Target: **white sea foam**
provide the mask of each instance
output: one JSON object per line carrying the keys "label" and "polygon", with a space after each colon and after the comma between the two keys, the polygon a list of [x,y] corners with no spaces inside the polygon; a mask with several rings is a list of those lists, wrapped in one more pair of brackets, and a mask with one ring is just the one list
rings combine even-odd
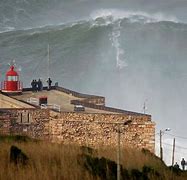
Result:
{"label": "white sea foam", "polygon": [[121,19],[127,18],[132,22],[137,22],[152,23],[164,21],[169,21],[173,22],[178,23],[179,21],[176,17],[162,14],[163,13],[156,13],[152,14],[141,11],[128,11],[116,9],[99,9],[101,10],[97,10],[91,13],[90,17],[92,18],[90,19],[96,20],[97,18],[101,18],[106,19],[106,24],[107,24],[112,21],[115,21]]}
{"label": "white sea foam", "polygon": [[127,66],[127,64],[125,56],[125,51],[121,46],[120,41],[121,29],[120,22],[122,21],[116,21],[118,22],[114,25],[116,26],[113,26],[113,30],[110,36],[110,40],[112,41],[112,46],[115,48],[116,52],[116,67],[120,70]]}
{"label": "white sea foam", "polygon": [[5,27],[7,28],[2,28],[0,31],[0,33],[10,32],[15,30],[15,28],[13,27]]}
{"label": "white sea foam", "polygon": [[96,26],[106,26],[111,25],[113,29],[111,35],[110,34],[110,39],[112,42],[112,46],[115,48],[116,52],[116,66],[118,69],[122,69],[127,66],[127,59],[125,56],[125,51],[122,47],[120,43],[121,27],[121,20],[126,19],[132,23],[138,22],[146,24],[147,23],[155,23],[165,21],[170,21],[176,23],[180,22],[176,18],[171,16],[167,16],[161,13],[151,14],[145,13],[147,12],[137,11],[137,12],[121,10],[117,9],[101,9],[91,13],[90,17],[91,19],[91,27]]}
{"label": "white sea foam", "polygon": [[80,21],[76,22],[69,22],[65,24],[66,23],[52,24],[47,24],[39,26],[34,27],[20,28],[20,29],[12,27],[1,28],[0,33],[10,32],[17,31],[28,31],[30,35],[40,34],[41,33],[49,31],[52,29],[56,29],[61,30],[65,28],[72,28],[74,26],[83,24],[89,21]]}

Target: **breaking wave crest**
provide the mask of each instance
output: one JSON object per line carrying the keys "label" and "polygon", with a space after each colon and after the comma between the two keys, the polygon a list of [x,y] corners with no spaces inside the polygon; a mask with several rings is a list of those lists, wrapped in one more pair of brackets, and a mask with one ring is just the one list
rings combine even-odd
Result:
{"label": "breaking wave crest", "polygon": [[[161,13],[150,14],[145,12],[139,11],[127,11],[116,9],[98,9],[100,10],[93,11],[88,19],[84,19],[79,21],[70,23],[66,23],[66,26],[69,26],[73,27],[73,26],[84,22],[88,22],[93,26],[106,26],[115,23],[116,21],[120,21],[125,20],[129,23],[141,23],[145,24],[150,23],[169,22],[174,23],[179,23],[183,24],[177,18],[173,16],[165,15]],[[0,24],[1,25],[0,29],[0,33],[17,30],[19,30],[19,28],[11,26],[5,26],[2,24]],[[37,27],[30,27],[22,29],[23,30],[38,29],[40,28],[51,27],[55,26],[54,27],[60,26],[64,23],[60,24],[48,24]]]}
{"label": "breaking wave crest", "polygon": [[165,21],[171,21],[169,22],[179,23],[179,21],[176,17],[172,16],[165,15],[161,13],[150,14],[145,12],[139,11],[136,12],[132,11],[128,11],[113,9],[101,9],[96,11],[95,11],[91,13],[91,19],[95,20],[99,18],[103,18],[104,19],[106,24],[111,23],[111,21],[115,21],[121,19],[128,19],[130,22],[135,23],[133,22],[149,23],[153,23]]}

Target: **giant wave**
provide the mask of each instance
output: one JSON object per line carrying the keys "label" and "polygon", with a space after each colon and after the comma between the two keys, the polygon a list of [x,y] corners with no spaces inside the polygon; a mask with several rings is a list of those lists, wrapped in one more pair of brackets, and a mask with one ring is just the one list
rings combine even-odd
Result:
{"label": "giant wave", "polygon": [[[99,10],[92,13],[89,19],[70,23],[55,25],[48,25],[41,27],[16,30],[10,30],[0,33],[1,43],[0,41],[1,51],[1,55],[0,62],[18,57],[17,59],[23,59],[16,54],[14,55],[10,52],[6,54],[3,50],[4,48],[6,53],[6,47],[10,48],[9,45],[13,48],[19,47],[18,51],[24,49],[24,57],[29,55],[30,62],[41,63],[41,59],[45,59],[45,52],[47,44],[50,44],[52,51],[55,57],[52,61],[57,62],[59,58],[64,56],[68,58],[72,56],[72,54],[66,54],[73,51],[77,51],[74,47],[82,45],[82,49],[78,53],[84,57],[84,51],[86,56],[85,48],[91,54],[93,53],[89,51],[96,51],[95,56],[104,56],[98,61],[106,61],[107,54],[103,54],[102,49],[110,50],[113,49],[113,60],[111,64],[118,69],[122,69],[128,66],[128,53],[127,49],[133,47],[128,44],[133,42],[134,38],[140,38],[139,43],[141,44],[143,40],[140,35],[144,33],[145,39],[147,39],[151,45],[155,43],[154,39],[156,34],[157,34],[160,41],[164,40],[161,36],[167,32],[167,37],[173,39],[172,34],[179,38],[186,34],[187,25],[180,23],[173,17],[165,17],[162,15],[155,14],[154,16],[151,16],[146,13],[140,12],[128,12],[113,10]],[[37,54],[38,50],[36,48],[42,49],[43,54]],[[62,48],[62,52],[55,53],[57,45],[57,49]],[[173,32],[176,31],[183,34],[177,34]],[[93,46],[99,42],[99,46]],[[129,38],[129,34],[131,37],[134,33],[134,37]],[[32,56],[37,57],[37,59],[33,59]],[[75,59],[71,58],[71,61],[75,61]],[[40,70],[40,66],[35,66]],[[88,46],[91,46],[90,50]],[[43,74],[39,75],[43,77]],[[182,41],[181,43],[186,43]]]}
{"label": "giant wave", "polygon": [[[147,15],[139,13],[128,15],[119,12],[119,15],[110,12],[105,13],[101,10],[88,18],[78,21],[60,24],[49,24],[41,27],[9,30],[10,31],[0,33],[0,60],[1,74],[5,74],[10,60],[15,59],[21,70],[20,74],[25,86],[29,86],[32,79],[40,77],[45,82],[47,75],[47,45],[50,44],[50,73],[53,83],[57,81],[62,85],[68,88],[87,93],[105,95],[107,100],[107,105],[109,105],[141,112],[143,103],[145,99],[149,99],[150,104],[149,111],[159,119],[164,119],[163,123],[167,124],[178,113],[185,117],[185,112],[175,107],[185,107],[186,99],[185,101],[187,87],[186,82],[187,53],[186,49],[187,45],[187,25],[170,18],[163,17],[159,19],[151,18]],[[1,80],[5,77],[1,76]]]}

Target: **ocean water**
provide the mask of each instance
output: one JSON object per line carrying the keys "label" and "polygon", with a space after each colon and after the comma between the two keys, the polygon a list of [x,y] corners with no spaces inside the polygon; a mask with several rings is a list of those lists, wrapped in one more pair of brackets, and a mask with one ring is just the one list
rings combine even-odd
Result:
{"label": "ocean water", "polygon": [[[58,82],[61,86],[85,93],[96,94],[106,96],[106,105],[134,111],[143,112],[143,104],[146,103],[146,112],[152,115],[152,119],[156,122],[158,129],[170,127],[174,134],[186,135],[186,129],[187,123],[186,119],[187,115],[187,69],[187,24],[174,16],[161,13],[150,13],[139,10],[125,10],[118,8],[98,8],[90,13],[86,16],[79,18],[71,18],[67,20],[59,9],[51,15],[60,17],[55,21],[51,17],[42,21],[47,9],[48,11],[54,4],[47,4],[43,1],[40,5],[39,2],[33,0],[33,4],[28,1],[11,1],[4,6],[0,3],[0,62],[1,82],[4,78],[4,75],[9,66],[8,63],[15,58],[17,68],[20,73],[20,77],[26,87],[30,86],[30,82],[34,79],[41,78],[45,84],[48,75],[47,68],[47,46],[50,45],[50,55],[49,70],[53,83]],[[36,7],[40,8],[45,6],[45,10],[38,16],[30,15],[32,11],[39,11]],[[61,17],[64,18],[62,22]]]}

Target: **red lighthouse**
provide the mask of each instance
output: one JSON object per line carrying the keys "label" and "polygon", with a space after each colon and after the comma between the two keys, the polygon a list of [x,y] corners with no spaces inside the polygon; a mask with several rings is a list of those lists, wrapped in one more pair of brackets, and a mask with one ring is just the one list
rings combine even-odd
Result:
{"label": "red lighthouse", "polygon": [[17,72],[13,69],[15,69],[14,65],[11,65],[9,71],[7,71],[6,75],[6,79],[2,84],[2,92],[3,92],[12,94],[17,93],[15,94],[20,93],[22,92],[22,84],[19,80],[19,76]]}

